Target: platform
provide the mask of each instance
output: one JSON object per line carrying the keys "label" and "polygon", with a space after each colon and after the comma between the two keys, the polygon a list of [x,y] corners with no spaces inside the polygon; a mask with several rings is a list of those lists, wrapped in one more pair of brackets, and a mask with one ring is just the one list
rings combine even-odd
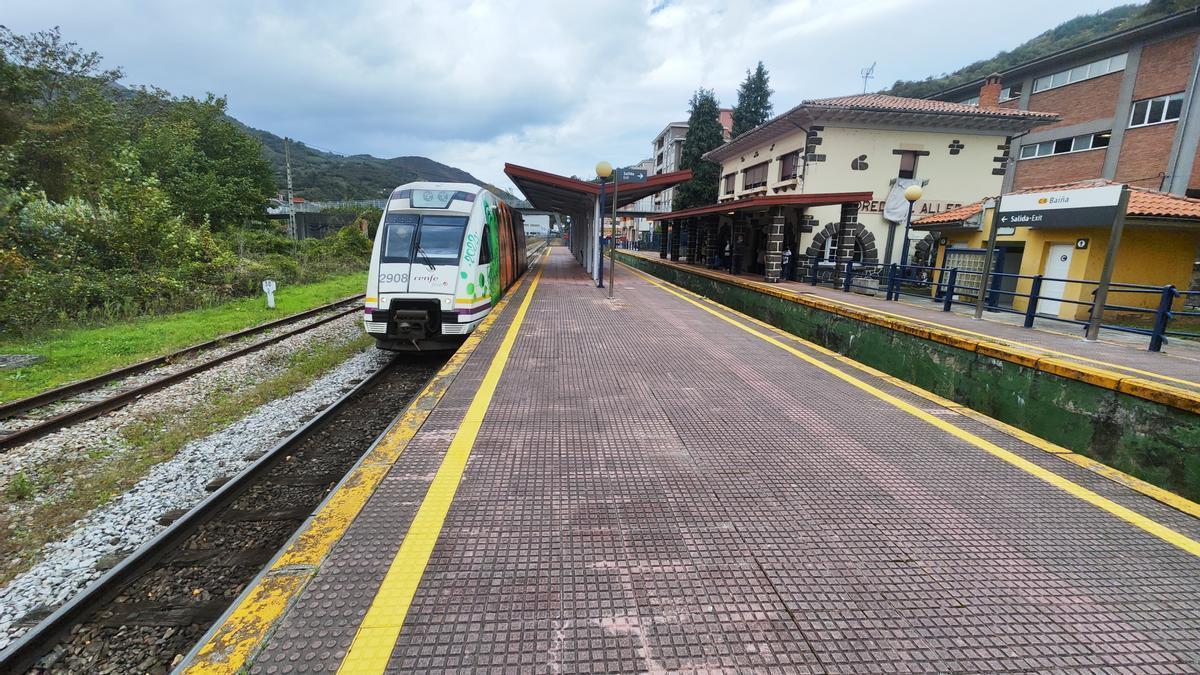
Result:
{"label": "platform", "polygon": [[1200,524],[1198,505],[1106,478],[1065,452],[673,287],[621,268],[611,302],[563,248],[555,248],[466,353],[455,359],[369,459],[335,493],[315,522],[244,596],[187,672],[232,672],[245,665],[254,673],[426,671],[646,672],[697,671],[881,672],[1048,671],[1103,668],[1147,672],[1193,672],[1200,668]]}
{"label": "platform", "polygon": [[622,251],[657,263],[680,266],[691,271],[799,297],[814,297],[960,335],[966,338],[1007,346],[1031,353],[1071,361],[1081,365],[1152,380],[1200,393],[1200,341],[1173,337],[1163,351],[1158,353],[1147,351],[1149,337],[1103,328],[1097,342],[1083,340],[1083,328],[1047,319],[1038,319],[1032,329],[1021,326],[1024,317],[1002,312],[986,312],[981,320],[974,319],[972,308],[955,305],[953,312],[943,312],[941,301],[925,300],[907,295],[894,302],[885,300],[882,292],[873,296],[805,282],[789,281],[768,284],[758,275],[734,275],[700,266],[660,259],[658,252]]}

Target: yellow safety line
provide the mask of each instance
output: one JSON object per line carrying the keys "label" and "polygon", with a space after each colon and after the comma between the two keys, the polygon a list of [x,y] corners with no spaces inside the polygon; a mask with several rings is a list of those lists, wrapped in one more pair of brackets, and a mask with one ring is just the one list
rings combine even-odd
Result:
{"label": "yellow safety line", "polygon": [[[989,342],[1026,348],[1043,354],[1066,357],[1073,360],[1105,366],[1162,380],[1185,384],[1191,387],[1200,386],[1200,382],[1178,378],[1070,353],[1030,344],[1007,338],[1001,338],[928,320],[891,312],[873,307],[861,305],[815,293],[805,293],[786,289],[782,290],[757,282],[741,279],[727,279],[722,276],[705,274],[700,270],[688,270],[679,266],[686,271],[733,283],[776,292],[786,292],[798,298],[808,295],[821,300],[871,313],[940,328],[949,331],[986,339]],[[1164,354],[1182,360],[1194,360],[1188,357]],[[1062,335],[1067,335],[1051,331],[1044,331]],[[1106,344],[1117,344],[1106,341]],[[667,265],[674,266],[673,262]]]}
{"label": "yellow safety line", "polygon": [[386,667],[427,564],[442,530],[445,519],[460,483],[475,441],[543,272],[544,264],[535,276],[484,377],[409,528],[374,597],[339,668],[339,673],[382,673]]}
{"label": "yellow safety line", "polygon": [[790,346],[775,338],[743,324],[724,314],[678,292],[655,279],[643,276],[647,282],[699,308],[708,313],[785,351],[867,393],[959,439],[977,447],[1002,460],[1169,543],[1196,556],[1200,556],[1200,543],[1126,507],[1120,505],[1090,490],[944,420],[937,417]]}
{"label": "yellow safety line", "polygon": [[[772,331],[776,334],[877,378],[963,416],[981,423],[1027,444],[1143,494],[1164,504],[1194,517],[1200,518],[1200,504],[1046,440],[948,399],[822,346],[786,332],[754,317],[724,306],[713,300],[676,286],[675,289],[711,306],[720,308],[728,313]],[[630,271],[651,282],[651,277],[621,262]]]}
{"label": "yellow safety line", "polygon": [[300,594],[319,566],[342,536],[449,387],[459,371],[528,277],[523,276],[516,287],[502,299],[456,352],[439,370],[361,461],[333,491],[307,524],[225,619],[183,671],[187,675],[230,675],[240,671],[284,614],[292,600]]}

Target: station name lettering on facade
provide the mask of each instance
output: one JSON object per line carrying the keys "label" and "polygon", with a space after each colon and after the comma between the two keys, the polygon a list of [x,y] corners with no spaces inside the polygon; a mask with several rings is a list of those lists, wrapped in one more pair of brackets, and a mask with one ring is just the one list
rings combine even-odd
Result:
{"label": "station name lettering on facade", "polygon": [[[920,201],[914,206],[913,215],[915,220],[918,215],[928,215],[940,213],[960,207],[961,203],[941,201]],[[881,200],[874,200],[860,202],[860,213],[882,213],[884,209],[885,201]]]}

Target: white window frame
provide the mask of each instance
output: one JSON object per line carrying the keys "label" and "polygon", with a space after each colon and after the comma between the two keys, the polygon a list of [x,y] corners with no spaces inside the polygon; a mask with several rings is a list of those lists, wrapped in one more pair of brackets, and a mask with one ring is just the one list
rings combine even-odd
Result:
{"label": "white window frame", "polygon": [[[1105,131],[1058,139],[1049,140],[1034,144],[1023,145],[1020,149],[1018,159],[1023,160],[1040,158],[1108,148],[1110,144],[1094,145],[1095,137],[1107,134],[1111,144],[1111,131]],[[1060,142],[1068,140],[1071,142],[1071,150],[1059,152],[1054,151],[1055,146]],[[1033,148],[1032,153],[1027,153],[1026,148]],[[1081,147],[1086,140],[1087,147]]]}
{"label": "white window frame", "polygon": [[1127,53],[1122,53],[1089,63],[1035,78],[1030,92],[1034,94],[1093,78],[1124,70],[1127,62]]}
{"label": "white window frame", "polygon": [[[1137,128],[1178,121],[1182,115],[1184,92],[1177,93],[1134,101],[1131,107],[1129,128]],[[1161,119],[1154,121],[1149,121],[1149,113],[1153,106],[1153,102],[1162,101]],[[1137,123],[1134,120],[1139,102],[1146,104],[1144,121]],[[1171,101],[1179,100],[1178,116],[1171,118],[1166,117]]]}

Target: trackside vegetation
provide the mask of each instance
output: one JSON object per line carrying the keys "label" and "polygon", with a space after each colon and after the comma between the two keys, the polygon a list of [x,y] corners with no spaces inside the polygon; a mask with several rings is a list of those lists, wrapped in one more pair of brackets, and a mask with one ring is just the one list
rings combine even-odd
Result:
{"label": "trackside vegetation", "polygon": [[100,56],[63,39],[57,28],[22,36],[0,26],[0,338],[37,337],[50,328],[96,324],[212,306],[230,299],[258,294],[261,280],[272,277],[282,286],[322,281],[365,269],[370,243],[355,227],[343,228],[325,239],[296,242],[285,236],[280,222],[267,220],[265,207],[277,188],[260,142],[225,114],[226,99],[209,94],[206,98],[175,97],[159,89],[121,87],[121,70],[102,68]]}

